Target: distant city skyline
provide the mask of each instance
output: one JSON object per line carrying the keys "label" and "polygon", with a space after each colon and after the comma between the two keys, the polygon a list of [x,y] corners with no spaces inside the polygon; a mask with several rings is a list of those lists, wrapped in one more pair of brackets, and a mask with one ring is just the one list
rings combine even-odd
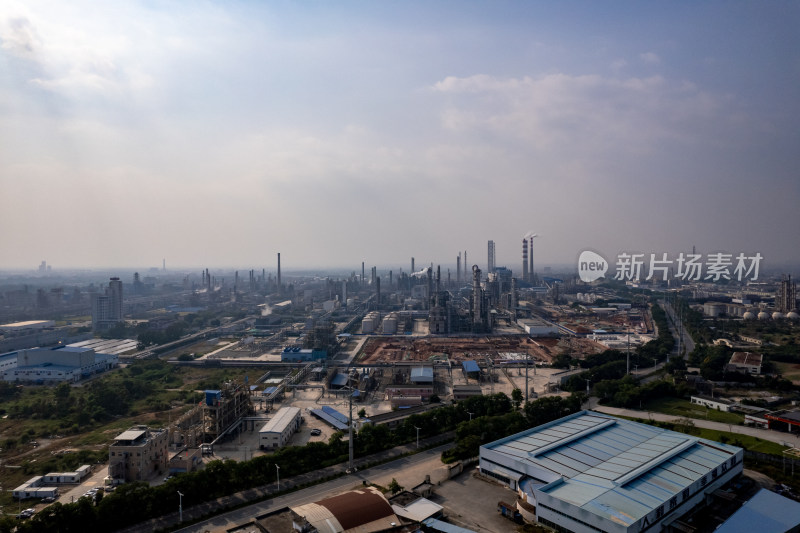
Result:
{"label": "distant city skyline", "polygon": [[610,258],[621,251],[651,253],[690,251],[763,254],[765,271],[800,264],[797,207],[800,203],[800,98],[796,95],[800,73],[800,3],[647,3],[439,2],[300,4],[225,2],[158,4],[130,0],[107,5],[11,0],[0,7],[0,132],[0,269],[36,269],[43,259],[54,268],[152,268],[200,268],[270,267],[281,251],[285,270],[395,265],[455,264],[458,252],[468,251],[471,264],[487,265],[487,241],[495,241],[497,265],[521,271],[523,236],[533,231],[535,266],[574,264],[586,248]]}

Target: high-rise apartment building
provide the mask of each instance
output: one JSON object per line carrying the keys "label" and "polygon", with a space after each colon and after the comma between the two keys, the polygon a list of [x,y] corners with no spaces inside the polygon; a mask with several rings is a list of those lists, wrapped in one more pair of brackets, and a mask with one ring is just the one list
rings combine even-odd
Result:
{"label": "high-rise apartment building", "polygon": [[113,326],[123,321],[123,286],[121,280],[117,277],[112,277],[104,293],[97,293],[93,295],[92,302],[92,322],[94,330],[102,330]]}

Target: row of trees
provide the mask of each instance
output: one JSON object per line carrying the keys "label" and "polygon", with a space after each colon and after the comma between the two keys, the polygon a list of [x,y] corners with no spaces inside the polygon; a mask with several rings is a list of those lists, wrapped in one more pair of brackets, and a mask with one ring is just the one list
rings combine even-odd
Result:
{"label": "row of trees", "polygon": [[[175,510],[176,491],[182,492],[184,505],[188,506],[254,487],[273,483],[276,479],[276,465],[280,467],[281,476],[286,478],[344,462],[348,459],[348,443],[341,432],[333,434],[327,443],[314,442],[302,447],[285,447],[270,455],[256,457],[248,461],[211,461],[203,470],[179,476],[160,486],[152,487],[145,483],[129,483],[103,498],[95,507],[83,499],[73,504],[53,504],[35,516],[32,520],[19,524],[18,532],[95,531],[107,531],[119,529]],[[468,432],[476,432],[480,435],[500,435],[506,426],[494,420],[511,412],[512,404],[507,395],[501,394],[474,397],[454,405],[450,405],[411,416],[393,431],[384,426],[368,426],[361,430],[354,440],[355,456],[362,456],[413,441],[420,427],[420,438],[432,436],[454,429],[474,418]],[[530,407],[530,418],[526,407],[526,420],[536,420],[552,410],[548,407],[538,408]],[[5,531],[0,522],[0,532]]]}

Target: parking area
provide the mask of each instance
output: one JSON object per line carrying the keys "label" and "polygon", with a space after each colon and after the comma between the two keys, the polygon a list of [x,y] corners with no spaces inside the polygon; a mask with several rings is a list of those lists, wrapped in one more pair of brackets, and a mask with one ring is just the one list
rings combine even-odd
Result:
{"label": "parking area", "polygon": [[516,494],[505,486],[473,476],[477,467],[472,466],[464,472],[435,488],[434,496],[429,499],[443,506],[448,521],[457,525],[479,532],[498,533],[516,530],[517,524],[502,516],[497,510],[497,503],[502,500],[513,504],[517,498]]}

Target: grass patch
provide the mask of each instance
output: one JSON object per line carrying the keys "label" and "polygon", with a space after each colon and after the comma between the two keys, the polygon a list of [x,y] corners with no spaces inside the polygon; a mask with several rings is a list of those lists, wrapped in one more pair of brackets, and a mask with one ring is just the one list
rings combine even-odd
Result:
{"label": "grass patch", "polygon": [[784,378],[794,382],[800,381],[800,364],[794,363],[774,362],[775,365]]}
{"label": "grass patch", "polygon": [[754,437],[737,433],[724,432],[702,428],[695,428],[695,435],[705,439],[720,442],[727,439],[727,443],[736,446],[744,448],[750,451],[765,453],[778,456],[782,456],[782,451],[787,448],[779,444]]}
{"label": "grass patch", "polygon": [[699,405],[693,404],[689,401],[683,399],[673,398],[661,398],[648,401],[642,408],[644,409],[683,418],[705,419],[722,423],[738,425],[744,423],[744,416],[737,413],[719,411]]}

